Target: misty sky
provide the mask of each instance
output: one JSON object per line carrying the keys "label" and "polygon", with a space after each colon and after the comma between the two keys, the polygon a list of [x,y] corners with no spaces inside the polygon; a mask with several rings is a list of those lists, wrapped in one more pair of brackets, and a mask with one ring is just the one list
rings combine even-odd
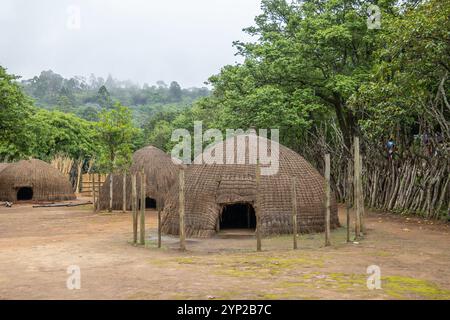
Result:
{"label": "misty sky", "polygon": [[[232,46],[232,41],[250,39],[241,29],[254,24],[254,18],[260,11],[260,0],[80,0],[41,0],[37,1],[21,0],[0,0],[0,65],[7,68],[8,72],[23,76],[26,79],[38,74],[43,70],[50,69],[68,78],[75,75],[88,76],[92,73],[106,78],[107,74],[112,74],[114,78],[152,84],[159,80],[169,81],[176,80],[184,87],[202,86],[210,75],[218,73],[222,66],[242,60],[234,55],[236,51]],[[81,18],[78,26],[77,9]]]}

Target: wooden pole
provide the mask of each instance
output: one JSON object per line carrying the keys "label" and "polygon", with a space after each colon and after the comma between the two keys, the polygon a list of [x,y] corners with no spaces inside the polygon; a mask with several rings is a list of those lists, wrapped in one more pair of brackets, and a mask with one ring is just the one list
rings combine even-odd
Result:
{"label": "wooden pole", "polygon": [[91,186],[92,197],[93,205],[93,210],[95,213],[96,209],[96,201],[95,184],[95,174],[89,174],[89,178]]}
{"label": "wooden pole", "polygon": [[297,235],[298,231],[297,220],[297,202],[296,183],[296,177],[294,176],[292,180],[292,212],[293,232],[293,249],[297,251],[298,246],[297,241]]}
{"label": "wooden pole", "polygon": [[359,203],[360,215],[360,221],[361,225],[360,229],[362,233],[363,237],[366,233],[366,231],[364,219],[365,212],[364,203],[364,192],[363,188],[362,171],[362,158],[360,155],[359,175],[358,179],[359,185],[360,205]]}
{"label": "wooden pole", "polygon": [[183,169],[181,169],[179,173],[179,225],[180,245],[180,249],[184,251],[185,249],[186,251],[185,238],[185,220],[184,222],[185,216],[185,174]]}
{"label": "wooden pole", "polygon": [[108,211],[111,212],[112,212],[113,202],[113,175],[114,174],[110,173],[109,190],[109,206]]}
{"label": "wooden pole", "polygon": [[140,243],[141,245],[145,245],[145,209],[146,189],[146,178],[145,174],[144,169],[142,169],[141,174],[141,191],[140,212]]}
{"label": "wooden pole", "polygon": [[256,231],[257,247],[257,251],[262,251],[261,234],[261,210],[260,189],[260,168],[259,159],[257,160],[256,171],[256,209]]}
{"label": "wooden pole", "polygon": [[123,177],[123,206],[122,210],[124,214],[126,211],[126,173],[124,170]]}
{"label": "wooden pole", "polygon": [[346,203],[347,201],[346,208],[346,216],[347,236],[347,242],[350,242],[350,218],[351,200],[351,196],[352,176],[352,171],[351,173],[352,168],[352,164],[350,159],[348,160],[347,177],[347,186]]}
{"label": "wooden pole", "polygon": [[101,191],[101,174],[99,173],[97,174],[98,182],[97,180],[98,184],[97,193],[97,204],[96,211],[100,211],[101,207],[101,199],[100,195]]}
{"label": "wooden pole", "polygon": [[81,159],[79,159],[77,165],[77,178],[76,189],[76,193],[80,193],[81,174],[82,170],[83,164],[84,161]]}
{"label": "wooden pole", "polygon": [[157,203],[158,217],[158,248],[161,248],[162,241],[161,240],[161,212],[162,208],[161,199],[157,199]]}
{"label": "wooden pole", "polygon": [[354,139],[354,194],[354,198],[355,220],[355,239],[359,239],[361,235],[360,232],[361,223],[360,214],[360,190],[359,186],[360,168],[360,158],[359,141],[359,137],[355,136]]}
{"label": "wooden pole", "polygon": [[137,197],[136,178],[136,174],[132,174],[131,177],[131,185],[132,189],[131,202],[132,209],[133,229],[133,243],[136,244],[137,242],[137,231],[138,227],[137,218]]}
{"label": "wooden pole", "polygon": [[326,154],[325,157],[325,205],[326,209],[325,218],[325,246],[329,246],[331,245],[330,236],[330,213],[331,209],[330,204],[330,195],[331,191],[330,182],[330,173],[331,169],[330,160],[330,154]]}

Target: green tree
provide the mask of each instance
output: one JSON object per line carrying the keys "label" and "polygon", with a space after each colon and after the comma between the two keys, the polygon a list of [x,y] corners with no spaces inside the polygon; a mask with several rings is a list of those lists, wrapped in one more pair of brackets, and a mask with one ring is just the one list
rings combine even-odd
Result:
{"label": "green tree", "polygon": [[177,102],[181,100],[182,96],[182,90],[180,85],[175,81],[172,81],[169,88],[169,96],[172,101]]}
{"label": "green tree", "polygon": [[99,121],[97,125],[102,151],[99,157],[104,168],[111,172],[126,168],[131,163],[131,156],[133,149],[133,139],[137,136],[138,130],[132,125],[132,114],[130,109],[117,103],[111,110],[103,110],[99,115]]}
{"label": "green tree", "polygon": [[414,134],[419,134],[421,130],[430,133],[435,130],[450,140],[450,129],[447,122],[450,117],[450,104],[446,103],[449,91],[448,87],[450,67],[450,19],[450,3],[446,1],[432,0],[416,7],[407,6],[403,15],[386,19],[379,41],[380,45],[376,53],[377,60],[371,79],[365,83],[351,101],[355,113],[359,114],[360,123],[367,137],[374,140],[378,137],[396,136],[400,133],[405,135],[404,140],[410,143]]}
{"label": "green tree", "polygon": [[32,101],[27,97],[23,93],[16,81],[18,77],[7,73],[5,68],[0,65],[0,157],[4,158],[15,159],[20,158],[28,154],[30,145],[28,125],[28,121],[33,112]]}
{"label": "green tree", "polygon": [[106,169],[110,172],[109,191],[110,189],[109,204],[109,211],[112,212],[112,207],[113,195],[112,190],[114,174],[112,173],[126,172],[131,164],[131,159],[133,148],[133,138],[137,135],[137,131],[132,122],[132,114],[130,109],[117,103],[113,109],[108,110],[106,109],[101,112],[99,116],[100,119],[97,125],[102,147],[102,151],[99,156],[100,162],[100,166]]}
{"label": "green tree", "polygon": [[32,143],[29,154],[37,158],[49,161],[57,154],[64,154],[69,156],[74,159],[82,159],[91,158],[95,156],[99,147],[97,132],[94,123],[79,118],[72,114],[68,114],[58,111],[48,111],[40,108],[29,120],[29,128],[30,140]]}
{"label": "green tree", "polygon": [[104,108],[109,109],[113,108],[114,104],[111,97],[109,92],[105,86],[104,85],[100,87],[97,94],[96,101],[100,106],[100,107]]}

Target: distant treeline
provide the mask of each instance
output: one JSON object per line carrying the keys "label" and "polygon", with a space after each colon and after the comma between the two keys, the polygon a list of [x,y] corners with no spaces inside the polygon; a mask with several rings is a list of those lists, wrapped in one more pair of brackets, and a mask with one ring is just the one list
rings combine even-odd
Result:
{"label": "distant treeline", "polygon": [[210,92],[208,88],[183,88],[175,81],[168,84],[160,80],[154,85],[145,84],[141,86],[130,81],[122,81],[115,79],[110,75],[105,79],[101,77],[97,77],[93,74],[88,78],[78,76],[67,79],[52,71],[42,71],[40,75],[27,80],[22,80],[21,84],[25,92],[34,99],[36,106],[50,110],[56,110],[68,113],[72,113],[86,120],[93,121],[98,121],[98,114],[103,108],[110,109],[118,102],[131,108],[137,125],[140,125],[157,111],[167,110],[180,110],[189,105],[198,98],[208,96]]}

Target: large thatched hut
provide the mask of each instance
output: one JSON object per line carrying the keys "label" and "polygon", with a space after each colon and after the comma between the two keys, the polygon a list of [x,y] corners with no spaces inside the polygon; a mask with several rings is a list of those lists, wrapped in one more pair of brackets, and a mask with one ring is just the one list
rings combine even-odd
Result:
{"label": "large thatched hut", "polygon": [[[219,154],[223,152],[224,164],[207,164],[197,160],[185,170],[185,226],[187,235],[195,237],[209,237],[224,229],[255,229],[256,225],[255,209],[256,193],[256,161],[251,162],[249,155],[256,143],[256,135],[241,135],[227,140],[218,144],[214,147],[215,151],[207,150],[203,153],[203,159],[210,154]],[[298,232],[304,233],[324,231],[325,221],[324,188],[324,179],[315,168],[293,150],[274,142],[260,137],[260,147],[262,142],[267,143],[269,152],[273,154],[278,147],[279,153],[278,170],[273,171],[274,175],[260,175],[261,230],[263,235],[292,233],[292,179],[296,178],[296,188]],[[167,200],[163,213],[163,232],[170,234],[179,234],[179,202],[178,185],[175,184]],[[339,226],[336,201],[333,194],[331,204],[331,224],[332,228]],[[226,164],[230,158],[239,159],[245,159],[244,164]],[[227,151],[227,145],[235,147],[232,153]],[[266,167],[262,163],[261,168]]]}
{"label": "large thatched hut", "polygon": [[63,175],[60,171],[43,161],[35,159],[30,159],[8,164],[3,170],[0,170],[0,200],[16,202],[17,201],[54,201],[71,200],[76,198],[73,192],[72,187],[67,177]]}
{"label": "large thatched hut", "polygon": [[[129,211],[131,208],[131,175],[137,174],[137,189],[138,199],[141,199],[140,192],[140,173],[143,167],[146,177],[146,208],[155,208],[158,201],[160,201],[162,205],[170,189],[176,180],[178,175],[178,167],[172,161],[170,156],[161,150],[153,146],[147,146],[135,152],[132,158],[132,164],[126,178],[126,206]],[[123,207],[123,174],[113,174],[113,210],[121,210]],[[100,191],[100,205],[101,209],[105,209],[109,208],[110,187],[110,175],[108,175]]]}

